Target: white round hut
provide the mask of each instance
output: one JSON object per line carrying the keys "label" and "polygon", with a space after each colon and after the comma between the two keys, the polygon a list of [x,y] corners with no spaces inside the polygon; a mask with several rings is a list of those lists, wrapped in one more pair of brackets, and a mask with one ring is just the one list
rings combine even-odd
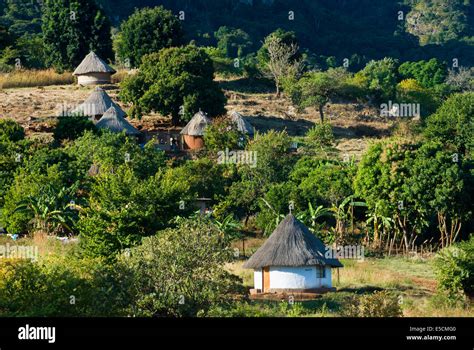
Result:
{"label": "white round hut", "polygon": [[244,268],[254,269],[254,292],[259,293],[302,292],[316,292],[333,290],[331,269],[344,266],[336,259],[326,257],[326,246],[303,224],[290,213],[277,227],[267,240],[244,265]]}
{"label": "white round hut", "polygon": [[84,59],[74,72],[73,75],[78,77],[78,85],[88,85],[111,84],[111,76],[117,72],[92,51],[84,58]]}

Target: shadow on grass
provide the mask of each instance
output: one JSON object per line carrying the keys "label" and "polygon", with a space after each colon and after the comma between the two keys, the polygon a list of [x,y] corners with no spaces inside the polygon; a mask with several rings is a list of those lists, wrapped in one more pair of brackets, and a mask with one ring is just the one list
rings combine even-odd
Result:
{"label": "shadow on grass", "polygon": [[293,120],[280,118],[273,116],[264,116],[260,115],[250,118],[246,119],[260,132],[266,132],[272,129],[279,131],[286,130],[290,136],[300,136],[305,135],[310,128],[315,125],[310,121],[302,119]]}
{"label": "shadow on grass", "polygon": [[219,85],[223,90],[239,92],[240,93],[275,93],[275,88],[274,84],[270,81],[265,79],[260,79],[238,78],[240,79],[224,81],[219,82]]}
{"label": "shadow on grass", "polygon": [[358,139],[362,137],[385,137],[390,135],[390,131],[387,129],[379,129],[371,126],[365,125],[356,125],[358,126],[343,127],[333,126],[333,131],[336,137],[340,138],[339,137],[351,139]]}

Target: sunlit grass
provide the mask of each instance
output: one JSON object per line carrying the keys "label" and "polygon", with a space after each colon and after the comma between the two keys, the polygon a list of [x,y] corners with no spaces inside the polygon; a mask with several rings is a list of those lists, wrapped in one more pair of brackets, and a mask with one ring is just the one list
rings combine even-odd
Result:
{"label": "sunlit grass", "polygon": [[65,85],[74,83],[74,76],[69,72],[62,73],[60,74],[51,69],[47,70],[20,70],[0,75],[0,89],[15,88],[32,87],[56,85]]}

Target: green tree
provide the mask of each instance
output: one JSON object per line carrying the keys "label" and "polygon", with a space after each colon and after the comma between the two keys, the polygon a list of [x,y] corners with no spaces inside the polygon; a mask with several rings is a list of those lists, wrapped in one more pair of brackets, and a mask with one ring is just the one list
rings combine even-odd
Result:
{"label": "green tree", "polygon": [[394,97],[395,93],[395,89],[397,82],[397,61],[392,58],[386,58],[377,61],[373,60],[368,62],[364,69],[355,74],[355,79],[369,91],[372,95],[372,97],[378,100],[383,99],[387,100]]}
{"label": "green tree", "polygon": [[173,124],[177,124],[181,121],[187,121],[199,110],[205,111],[211,118],[224,113],[226,99],[222,91],[214,80],[214,70],[212,61],[203,49],[189,45],[185,47],[164,49],[157,53],[150,54],[144,58],[139,73],[125,80],[122,85],[121,95],[125,102],[133,103],[132,113],[136,116],[152,111],[156,111],[166,115],[171,115]]}
{"label": "green tree", "polygon": [[432,142],[427,142],[417,149],[415,157],[408,164],[410,175],[405,181],[405,185],[414,200],[410,205],[416,210],[421,213],[428,211],[436,214],[440,239],[441,247],[449,246],[459,238],[462,225],[472,215],[472,200],[471,196],[473,183],[468,164],[449,150],[444,149],[440,143]]}
{"label": "green tree", "polygon": [[447,75],[447,69],[445,64],[439,62],[435,57],[427,61],[409,62],[405,62],[399,66],[398,71],[402,78],[407,79],[416,79],[423,87],[427,88],[431,88],[437,85],[444,83]]}
{"label": "green tree", "polygon": [[223,26],[218,29],[214,34],[214,36],[218,42],[217,46],[226,57],[231,58],[241,58],[250,53],[250,50],[252,46],[252,42],[248,34],[244,31],[242,29]]}
{"label": "green tree", "polygon": [[89,205],[81,210],[80,218],[77,224],[81,239],[81,249],[84,255],[95,257],[101,256],[113,260],[119,251],[139,244],[143,237],[153,235],[156,231],[169,227],[173,218],[180,214],[180,200],[189,200],[187,193],[189,187],[188,183],[179,182],[163,171],[159,171],[156,175],[145,179],[138,178],[127,164],[117,168],[113,173],[105,171],[98,175],[93,185],[88,199]]}
{"label": "green tree", "polygon": [[43,37],[47,61],[46,63],[59,71],[66,70],[70,70],[76,67],[90,51],[93,51],[105,60],[111,60],[113,56],[111,36],[111,28],[109,20],[93,0],[45,0],[43,5],[42,24]]}
{"label": "green tree", "polygon": [[144,56],[161,50],[161,49],[180,45],[183,41],[183,31],[180,20],[170,11],[161,6],[158,7],[138,9],[125,21],[121,24],[119,33],[115,42],[117,53],[122,62],[130,63],[130,67],[136,67],[140,65]]}
{"label": "green tree", "polygon": [[453,151],[458,152],[460,156],[464,155],[473,157],[474,153],[474,92],[468,92],[460,94],[455,94],[449,97],[439,108],[435,113],[427,118],[425,132],[426,137],[432,140],[438,141],[451,147]]}
{"label": "green tree", "polygon": [[266,38],[262,46],[257,55],[260,69],[265,76],[274,80],[276,89],[276,96],[280,97],[280,90],[285,80],[288,79],[292,80],[297,78],[301,72],[303,67],[301,56],[296,38],[293,32],[286,32],[280,29],[266,36]]}
{"label": "green tree", "polygon": [[345,70],[340,68],[332,68],[325,72],[313,72],[307,73],[292,86],[288,90],[288,92],[294,105],[301,110],[308,107],[315,107],[319,112],[321,123],[324,123],[324,107],[332,98],[337,96],[346,82],[349,76]]}

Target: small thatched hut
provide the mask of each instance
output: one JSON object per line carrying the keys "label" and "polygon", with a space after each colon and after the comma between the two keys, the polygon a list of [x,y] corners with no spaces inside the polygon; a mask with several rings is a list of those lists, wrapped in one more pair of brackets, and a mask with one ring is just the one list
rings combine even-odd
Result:
{"label": "small thatched hut", "polygon": [[277,227],[267,240],[244,265],[244,268],[254,269],[254,287],[257,293],[280,292],[309,292],[332,289],[331,268],[344,266],[336,258],[326,257],[326,246],[303,224],[290,213]]}
{"label": "small thatched hut", "polygon": [[106,91],[99,87],[96,87],[94,90],[84,102],[76,108],[62,114],[62,116],[86,116],[92,118],[93,121],[98,121],[105,113],[109,108],[114,107],[117,111],[119,116],[124,117],[126,116],[126,113],[121,109],[119,105],[114,102],[107,93]]}
{"label": "small thatched hut", "polygon": [[98,56],[93,52],[91,51],[84,59],[74,72],[73,75],[78,77],[78,85],[87,85],[110,84],[111,82],[111,76],[117,72]]}
{"label": "small thatched hut", "polygon": [[183,147],[186,149],[191,149],[191,150],[203,148],[204,146],[204,141],[203,137],[205,128],[212,122],[210,120],[204,112],[198,111],[194,116],[189,122],[182,130],[180,134],[183,136]]}
{"label": "small thatched hut", "polygon": [[230,119],[236,124],[238,131],[251,137],[254,135],[254,127],[239,113],[235,111],[233,111],[230,115]]}
{"label": "small thatched hut", "polygon": [[140,132],[134,127],[123,117],[119,115],[119,110],[113,106],[108,109],[96,125],[97,128],[102,129],[107,129],[111,131],[116,133],[120,133],[123,131],[130,136],[140,136]]}

